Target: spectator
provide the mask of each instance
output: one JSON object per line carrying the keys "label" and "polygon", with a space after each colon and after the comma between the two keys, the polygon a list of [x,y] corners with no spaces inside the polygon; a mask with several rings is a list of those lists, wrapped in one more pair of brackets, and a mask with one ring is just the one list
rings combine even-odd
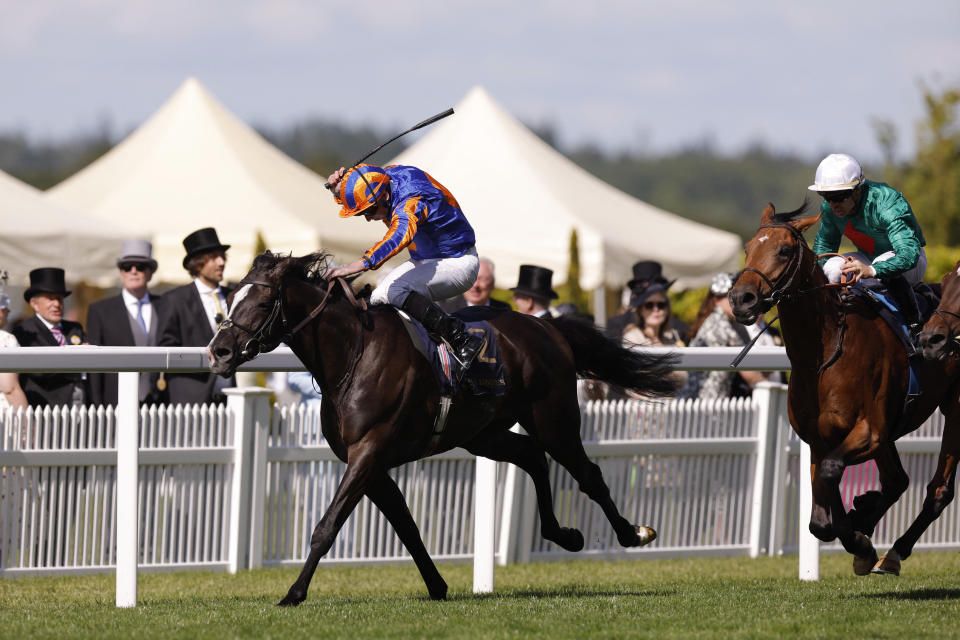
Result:
{"label": "spectator", "polygon": [[510,305],[504,302],[490,298],[495,286],[495,264],[488,258],[480,257],[477,277],[471,288],[459,296],[447,300],[441,305],[447,313],[452,313],[469,306],[488,306],[494,309],[510,309]]}
{"label": "spectator", "polygon": [[552,299],[559,297],[552,289],[552,270],[534,265],[521,265],[517,286],[512,289],[514,302],[519,312],[537,317],[550,316],[549,306]]}
{"label": "spectator", "polygon": [[[736,274],[720,273],[714,277],[707,297],[702,304],[692,329],[694,337],[690,344],[691,347],[715,347],[744,346],[750,339],[749,334],[744,326],[735,321],[727,295],[737,278]],[[690,372],[687,384],[678,392],[677,397],[711,399],[748,395],[755,384],[769,378],[763,371],[728,370],[700,371]]]}
{"label": "spectator", "polygon": [[305,404],[309,407],[316,407],[318,410],[322,401],[322,394],[312,375],[309,371],[298,372],[287,372],[287,384],[288,388],[300,394],[300,403]]}
{"label": "spectator", "polygon": [[[16,373],[8,372],[1,372],[0,377],[0,411],[9,407],[27,409],[27,402],[26,397],[21,387]],[[4,291],[2,284],[6,283],[7,273],[3,272],[0,288],[0,348],[11,348],[20,346],[15,336],[3,329],[7,325],[10,308],[10,298]]]}
{"label": "spectator", "polygon": [[[226,252],[230,246],[221,243],[214,228],[206,227],[189,234],[183,241],[186,254],[182,264],[194,280],[189,284],[173,289],[163,297],[163,314],[160,319],[161,335],[159,346],[205,346],[211,341],[218,326],[225,317],[227,308],[226,298],[230,290],[220,285],[226,261]],[[227,380],[208,372],[172,373],[166,376],[170,403],[175,404],[194,403],[225,402],[224,388],[233,386],[233,379]]]}
{"label": "spectator", "polygon": [[[156,346],[162,332],[158,321],[164,304],[160,296],[149,293],[147,286],[157,268],[157,263],[152,257],[152,246],[150,242],[142,239],[131,239],[123,242],[120,257],[116,260],[121,284],[121,294],[93,303],[88,309],[87,333],[88,341],[92,344],[102,346]],[[91,402],[96,405],[116,405],[118,400],[118,378],[116,373],[91,373],[90,378]],[[139,402],[147,404],[156,404],[163,401],[166,382],[159,373],[143,372],[140,376]]]}
{"label": "spectator", "polygon": [[[79,345],[86,342],[82,324],[63,319],[64,299],[72,293],[65,288],[65,270],[58,268],[38,268],[29,272],[30,286],[23,294],[36,316],[27,319],[14,329],[13,334],[22,347]],[[82,406],[85,402],[87,394],[85,375],[78,373],[23,373],[19,380],[28,403],[35,406],[56,406],[65,405]]]}
{"label": "spectator", "polygon": [[[612,317],[608,320],[605,331],[607,336],[616,340],[621,340],[627,325],[634,323],[637,316],[638,297],[652,284],[659,284],[668,288],[676,281],[668,281],[662,274],[662,264],[656,261],[641,261],[633,264],[633,279],[628,281],[626,289],[629,293],[625,309],[619,314]],[[687,324],[670,313],[669,327],[675,330],[680,340],[686,343],[691,335]]]}

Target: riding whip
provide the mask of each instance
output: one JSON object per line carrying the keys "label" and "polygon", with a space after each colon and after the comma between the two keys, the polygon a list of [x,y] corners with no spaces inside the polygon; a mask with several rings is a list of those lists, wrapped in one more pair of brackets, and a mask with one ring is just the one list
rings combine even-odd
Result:
{"label": "riding whip", "polygon": [[[405,135],[412,132],[427,126],[448,116],[454,113],[453,107],[448,109],[429,118],[413,126],[376,147],[367,153],[353,164],[350,169],[355,167],[387,145]],[[333,189],[333,185],[325,182],[325,187],[329,190]]]}

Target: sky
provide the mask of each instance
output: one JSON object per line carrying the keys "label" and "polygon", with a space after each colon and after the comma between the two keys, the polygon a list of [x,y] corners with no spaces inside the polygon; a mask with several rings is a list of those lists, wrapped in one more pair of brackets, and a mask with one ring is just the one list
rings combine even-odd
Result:
{"label": "sky", "polygon": [[695,0],[555,2],[428,0],[359,3],[298,0],[74,0],[0,0],[0,73],[5,85],[0,104],[0,133],[21,132],[35,140],[56,140],[110,126],[114,135],[124,134],[147,119],[187,77],[194,76],[235,114],[250,124],[276,129],[315,117],[397,131],[457,103],[472,86],[480,85],[513,114],[529,125],[554,127],[562,146],[594,144],[608,151],[627,150],[655,154],[706,142],[722,153],[735,153],[760,142],[772,150],[815,156],[840,150],[874,162],[882,156],[873,124],[880,119],[892,123],[898,133],[898,158],[908,158],[915,148],[917,123],[924,118],[923,89],[960,88],[960,3],[956,0],[843,2],[838,0],[797,2]]}

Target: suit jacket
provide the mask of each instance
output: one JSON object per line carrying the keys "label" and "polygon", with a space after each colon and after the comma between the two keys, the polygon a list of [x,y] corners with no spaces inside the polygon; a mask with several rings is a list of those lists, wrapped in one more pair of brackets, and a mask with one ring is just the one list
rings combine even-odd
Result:
{"label": "suit jacket", "polygon": [[[121,294],[92,304],[88,309],[87,324],[87,337],[90,344],[101,346],[137,346],[131,325],[131,317]],[[118,402],[118,377],[116,373],[90,373],[89,377],[90,389],[90,399],[92,404],[114,405]],[[155,387],[159,374],[155,372],[143,372],[141,376],[140,402],[156,403],[162,401],[165,395]],[[150,331],[147,342],[147,346],[156,346],[162,333],[161,315],[164,302],[163,297],[150,294],[150,301],[153,313]]]}
{"label": "suit jacket", "polygon": [[[164,329],[159,340],[159,346],[207,346],[214,336],[195,282],[168,291],[164,296],[163,314],[160,326]],[[216,375],[209,372],[171,373],[166,375],[169,397],[171,404],[197,403],[208,403],[212,401]],[[221,289],[225,297],[233,290],[221,285]]]}
{"label": "suit jacket", "polygon": [[[468,306],[463,296],[461,295],[446,300],[438,304],[446,313],[453,313],[467,307]],[[490,298],[487,305],[493,309],[498,309],[509,310],[513,308],[507,303],[496,299]]]}
{"label": "suit jacket", "polygon": [[[84,394],[84,401],[87,396],[86,382],[81,373],[24,373],[19,375],[19,381],[28,402],[32,406],[52,406],[69,405],[73,403],[74,389],[79,387]],[[46,326],[38,317],[34,316],[24,321],[12,331],[21,346],[26,347],[46,346],[59,347],[57,340]],[[86,336],[80,323],[62,320],[61,329],[68,344],[86,342]]]}

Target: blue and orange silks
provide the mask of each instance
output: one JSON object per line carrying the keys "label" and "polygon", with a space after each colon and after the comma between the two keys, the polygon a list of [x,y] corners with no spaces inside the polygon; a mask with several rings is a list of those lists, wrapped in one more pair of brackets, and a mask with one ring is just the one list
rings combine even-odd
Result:
{"label": "blue and orange silks", "polygon": [[342,205],[338,215],[343,218],[355,216],[369,207],[386,192],[390,179],[383,168],[372,165],[360,164],[347,172],[337,185],[334,195],[336,202]]}
{"label": "blue and orange silks", "polygon": [[365,252],[362,259],[367,268],[376,269],[385,261],[408,247],[412,259],[461,257],[475,245],[474,232],[456,200],[450,192],[425,172],[413,166],[394,165],[381,169],[389,178],[390,192],[388,196],[392,207],[389,228],[384,238]]}

